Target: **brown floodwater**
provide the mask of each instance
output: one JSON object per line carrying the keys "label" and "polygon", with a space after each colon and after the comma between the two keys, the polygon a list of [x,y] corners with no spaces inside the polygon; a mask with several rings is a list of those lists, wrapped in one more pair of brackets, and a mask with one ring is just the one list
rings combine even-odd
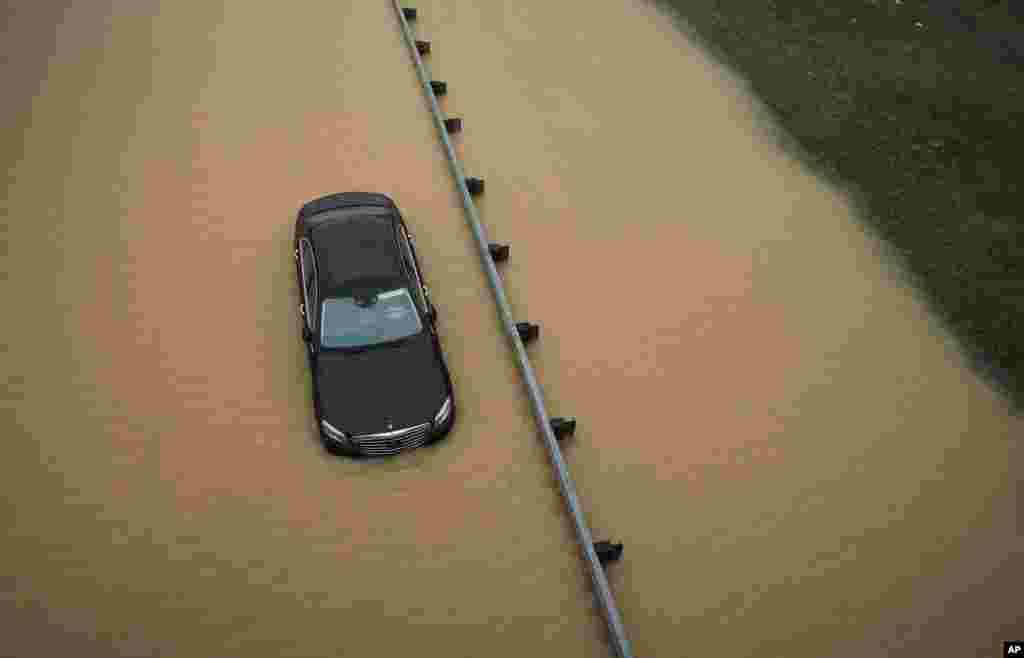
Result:
{"label": "brown floodwater", "polygon": [[[247,2],[169,3],[108,0],[104,3],[16,2],[6,10],[2,157],[5,161],[2,297],[7,303],[2,353],[3,549],[0,571],[0,656],[606,656],[603,623],[590,602],[584,570],[389,0],[286,5]],[[966,369],[962,355],[904,282],[900,269],[860,224],[854,204],[787,153],[747,89],[648,4],[635,0],[448,3],[423,0],[417,32],[434,40],[433,68],[451,87],[442,107],[467,120],[459,145],[468,173],[488,180],[480,212],[492,238],[513,243],[503,274],[516,315],[542,323],[541,340],[530,348],[552,415],[577,415],[581,426],[565,451],[595,535],[625,541],[625,557],[608,572],[637,656],[741,656],[990,655],[998,640],[1024,635],[1019,586],[1024,570],[1016,444],[1022,425],[1004,402]],[[449,441],[390,460],[355,462],[326,456],[317,445],[298,321],[289,232],[297,206],[318,194],[371,189],[394,196],[415,233],[442,318],[441,330],[460,405],[459,422]]]}

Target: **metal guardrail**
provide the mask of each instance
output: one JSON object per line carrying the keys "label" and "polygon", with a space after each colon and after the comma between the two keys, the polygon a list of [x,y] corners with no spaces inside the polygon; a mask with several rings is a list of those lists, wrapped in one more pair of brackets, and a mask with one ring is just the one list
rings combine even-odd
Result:
{"label": "metal guardrail", "polygon": [[504,292],[503,286],[489,252],[488,243],[447,130],[444,119],[415,41],[414,36],[399,0],[392,1],[425,95],[429,103],[434,122],[446,152],[452,174],[462,198],[466,217],[474,235],[481,261],[491,287],[506,334],[515,352],[520,372],[525,383],[538,428],[542,436],[565,502],[574,524],[577,539],[582,555],[588,566],[593,587],[608,628],[610,640],[618,658],[632,658],[632,652],[602,565],[595,550],[592,537],[580,508],[574,486],[563,458],[543,401],[543,393],[535,377]]}

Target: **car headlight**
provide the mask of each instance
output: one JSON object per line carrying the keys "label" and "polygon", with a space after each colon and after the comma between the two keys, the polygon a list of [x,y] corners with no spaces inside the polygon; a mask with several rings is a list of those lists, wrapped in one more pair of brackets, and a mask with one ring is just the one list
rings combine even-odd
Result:
{"label": "car headlight", "polygon": [[434,422],[439,424],[447,420],[451,414],[452,406],[452,399],[449,395],[437,413],[434,418]]}
{"label": "car headlight", "polygon": [[343,431],[339,430],[323,420],[321,422],[321,427],[323,431],[329,438],[342,442],[348,442],[348,436]]}

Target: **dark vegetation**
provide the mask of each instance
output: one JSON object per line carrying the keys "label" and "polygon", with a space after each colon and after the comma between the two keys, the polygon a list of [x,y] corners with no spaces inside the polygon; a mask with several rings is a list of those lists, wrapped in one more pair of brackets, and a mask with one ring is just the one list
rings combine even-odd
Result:
{"label": "dark vegetation", "polygon": [[852,191],[876,233],[899,253],[917,287],[984,374],[1020,408],[1024,400],[1024,200],[1022,151],[1024,104],[1024,12],[1016,0],[770,0],[658,0],[673,9],[711,50],[747,80],[805,158],[843,188]]}

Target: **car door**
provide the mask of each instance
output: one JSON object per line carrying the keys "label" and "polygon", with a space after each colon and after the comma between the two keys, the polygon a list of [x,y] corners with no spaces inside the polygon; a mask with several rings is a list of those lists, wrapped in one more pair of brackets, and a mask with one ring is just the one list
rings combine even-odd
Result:
{"label": "car door", "polygon": [[403,222],[399,222],[398,237],[402,257],[413,277],[416,288],[416,298],[418,303],[426,316],[433,322],[433,308],[429,298],[429,293],[421,275],[411,243],[411,238]]}

